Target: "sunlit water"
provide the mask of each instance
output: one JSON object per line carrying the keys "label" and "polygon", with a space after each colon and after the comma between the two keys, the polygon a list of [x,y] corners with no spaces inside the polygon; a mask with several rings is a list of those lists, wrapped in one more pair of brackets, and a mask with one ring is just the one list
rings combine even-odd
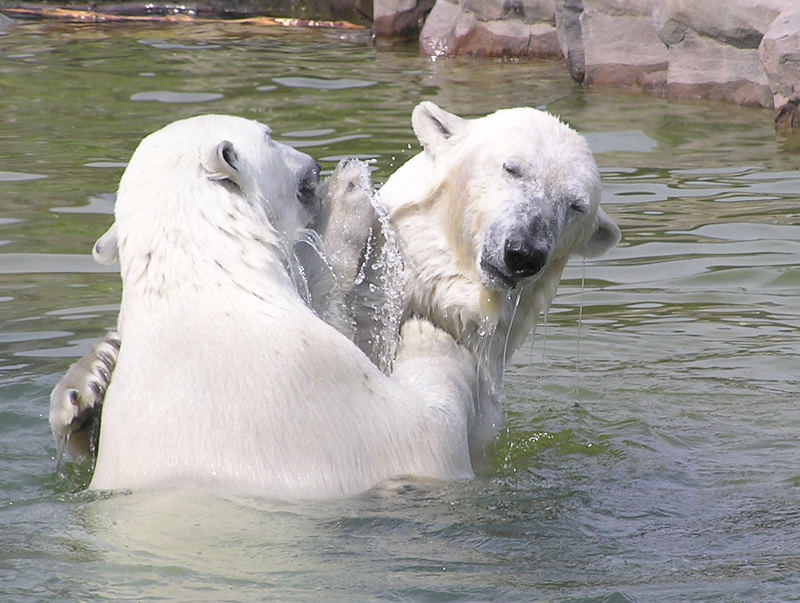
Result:
{"label": "sunlit water", "polygon": [[[0,599],[253,599],[364,598],[568,600],[787,600],[800,594],[800,225],[800,157],[781,150],[768,113],[723,105],[678,105],[647,97],[586,93],[569,82],[561,65],[418,59],[414,49],[379,50],[328,32],[271,31],[236,27],[84,27],[25,24],[0,38]],[[471,116],[521,104],[547,107],[588,136],[602,170],[606,209],[623,229],[624,243],[605,258],[570,266],[551,314],[512,362],[507,374],[508,433],[502,436],[488,474],[466,483],[435,483],[369,492],[360,497],[321,504],[292,504],[213,497],[193,492],[98,496],[78,491],[88,475],[68,464],[58,476],[46,417],[49,391],[64,371],[115,319],[121,284],[114,271],[94,263],[88,250],[109,224],[116,181],[140,137],[174,119],[204,112],[236,113],[269,122],[278,138],[305,149],[328,170],[345,154],[374,160],[378,183],[417,149],[408,121],[411,109],[420,99],[431,99],[453,111]]]}

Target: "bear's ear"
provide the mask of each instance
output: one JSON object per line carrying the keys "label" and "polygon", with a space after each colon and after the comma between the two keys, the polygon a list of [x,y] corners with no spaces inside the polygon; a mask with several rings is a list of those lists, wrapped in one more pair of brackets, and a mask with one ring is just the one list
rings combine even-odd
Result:
{"label": "bear's ear", "polygon": [[412,127],[419,141],[428,153],[435,156],[453,136],[464,130],[467,125],[467,120],[446,111],[429,101],[424,101],[415,107],[412,113]]}
{"label": "bear's ear", "polygon": [[209,174],[209,179],[217,181],[222,180],[229,180],[238,185],[240,184],[240,173],[238,167],[238,157],[232,143],[226,140],[222,140],[209,155],[204,163],[204,167]]}
{"label": "bear's ear", "polygon": [[114,222],[109,229],[97,240],[93,248],[92,253],[95,260],[100,264],[109,265],[115,264],[119,262],[118,247],[118,238],[116,230],[116,225]]}
{"label": "bear's ear", "polygon": [[594,228],[589,237],[575,252],[581,256],[590,258],[599,256],[605,253],[617,245],[621,237],[620,229],[602,209],[598,207]]}

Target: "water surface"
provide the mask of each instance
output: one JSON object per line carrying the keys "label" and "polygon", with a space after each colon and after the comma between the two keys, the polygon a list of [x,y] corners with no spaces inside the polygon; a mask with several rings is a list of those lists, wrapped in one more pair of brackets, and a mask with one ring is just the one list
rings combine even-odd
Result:
{"label": "water surface", "polygon": [[[800,157],[781,150],[767,112],[716,104],[671,104],[659,99],[582,91],[568,79],[562,64],[420,59],[413,49],[379,50],[337,33],[226,26],[73,26],[27,23],[0,35],[0,498],[0,594],[3,599],[263,599],[354,598],[564,600],[788,600],[800,594],[800,383]],[[383,488],[346,501],[295,504],[171,493],[102,496],[80,492],[87,472],[68,464],[57,473],[47,416],[49,391],[69,364],[114,322],[121,288],[115,270],[93,263],[88,251],[110,223],[116,182],[139,139],[172,120],[205,112],[235,113],[269,122],[278,138],[312,153],[328,171],[347,154],[373,160],[378,182],[418,150],[408,121],[412,107],[425,98],[463,115],[479,115],[503,106],[530,105],[547,108],[587,135],[601,165],[606,209],[623,229],[624,243],[603,259],[570,264],[552,312],[507,371],[508,423],[487,474],[467,483],[420,483],[413,490]]]}

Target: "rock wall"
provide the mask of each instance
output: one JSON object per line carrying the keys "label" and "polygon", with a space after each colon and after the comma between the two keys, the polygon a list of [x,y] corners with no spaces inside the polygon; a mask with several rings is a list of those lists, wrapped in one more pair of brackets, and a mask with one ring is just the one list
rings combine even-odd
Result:
{"label": "rock wall", "polygon": [[413,0],[374,0],[375,32],[378,39],[396,36],[391,27],[378,27],[379,13],[383,23],[390,23],[390,15],[401,12],[407,15],[402,37],[409,39],[418,35],[421,52],[431,56],[469,55],[538,58],[563,57],[572,77],[588,86],[609,86],[635,88],[676,99],[708,98],[775,109],[778,128],[797,128],[800,121],[800,0],[434,0]]}

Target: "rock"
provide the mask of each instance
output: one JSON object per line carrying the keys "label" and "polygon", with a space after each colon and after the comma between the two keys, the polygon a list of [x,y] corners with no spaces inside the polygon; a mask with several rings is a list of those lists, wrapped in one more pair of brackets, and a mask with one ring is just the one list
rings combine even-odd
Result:
{"label": "rock", "polygon": [[741,104],[775,108],[777,124],[798,127],[800,120],[800,4],[793,0],[437,0],[420,34],[421,51],[432,56],[464,54],[495,56],[564,56],[572,77],[586,85],[605,85],[636,88],[678,99],[712,98]]}
{"label": "rock", "polygon": [[772,21],[782,12],[790,7],[796,0],[704,0],[700,2],[693,0],[663,0],[654,5],[653,20],[663,42],[669,47],[677,44],[686,32],[690,30],[703,37],[714,39],[720,43],[738,48],[757,48],[761,39]]}
{"label": "rock", "polygon": [[400,40],[417,40],[426,18],[433,6],[435,0],[374,0],[373,9],[374,18],[373,25],[373,32],[377,39]]}
{"label": "rock", "polygon": [[482,21],[511,20],[516,19],[528,24],[543,22],[554,24],[555,0],[461,0],[459,4],[463,10],[475,14],[478,19]]}
{"label": "rock", "polygon": [[646,91],[659,93],[665,91],[668,61],[666,48],[658,37],[652,22],[652,9],[659,0],[583,0],[584,9],[580,19],[585,57],[585,85],[607,85],[639,88]]}
{"label": "rock", "polygon": [[669,48],[669,66],[667,76],[667,96],[672,99],[694,99],[705,98],[729,101],[742,105],[752,105],[766,107],[772,107],[772,95],[766,75],[761,65],[756,49],[735,47],[711,38],[701,36],[692,31],[687,31],[681,42]]}
{"label": "rock", "polygon": [[555,27],[554,0],[492,0],[484,3],[473,0],[461,0],[457,3],[446,0],[437,0],[426,21],[420,36],[420,48],[423,53],[430,56],[472,55],[487,56],[536,57],[542,58],[562,56]]}
{"label": "rock", "polygon": [[800,127],[800,65],[800,11],[784,13],[772,22],[761,41],[758,50],[760,60],[773,94],[773,104],[776,114],[776,126],[780,129],[795,129]]}
{"label": "rock", "polygon": [[429,56],[448,56],[456,53],[453,42],[457,29],[465,29],[458,22],[463,19],[469,20],[465,25],[468,29],[472,24],[474,17],[470,18],[461,12],[458,5],[445,0],[438,0],[429,14],[421,31],[419,43],[421,52]]}
{"label": "rock", "polygon": [[705,0],[701,2],[686,0],[664,0],[654,9],[653,20],[660,38],[668,49],[669,66],[667,77],[667,93],[669,98],[709,98],[730,101],[738,104],[772,107],[772,91],[758,54],[759,43],[770,24],[790,0]]}
{"label": "rock", "polygon": [[566,60],[568,69],[572,77],[581,84],[584,80],[585,72],[585,58],[580,17],[583,11],[583,0],[559,0],[555,6],[555,21],[558,40],[562,53]]}

